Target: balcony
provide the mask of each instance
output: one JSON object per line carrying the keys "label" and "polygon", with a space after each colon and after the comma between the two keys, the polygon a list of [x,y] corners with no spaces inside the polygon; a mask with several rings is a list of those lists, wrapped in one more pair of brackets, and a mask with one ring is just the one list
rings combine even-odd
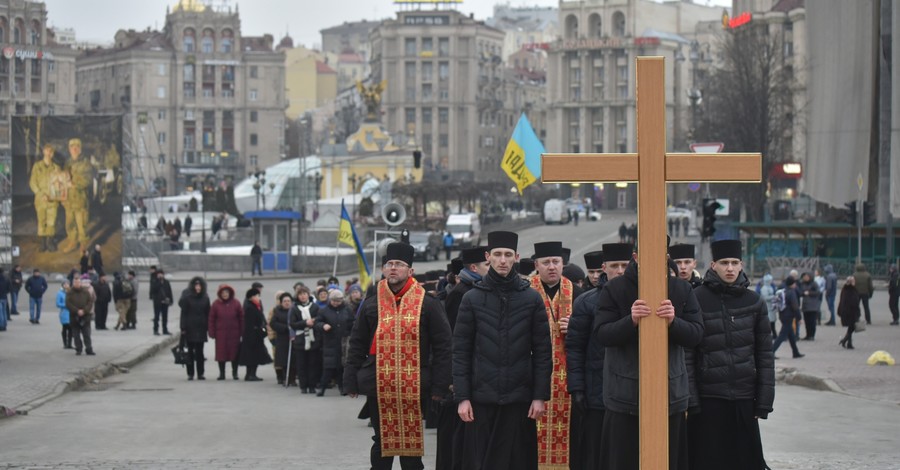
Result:
{"label": "balcony", "polygon": [[202,167],[213,168],[242,168],[245,164],[240,158],[239,152],[235,150],[211,151],[185,150],[180,164],[175,165],[178,166],[196,168]]}

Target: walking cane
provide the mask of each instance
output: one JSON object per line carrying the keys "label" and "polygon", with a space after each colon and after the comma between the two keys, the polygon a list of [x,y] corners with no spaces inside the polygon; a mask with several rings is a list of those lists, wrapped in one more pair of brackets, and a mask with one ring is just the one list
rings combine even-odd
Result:
{"label": "walking cane", "polygon": [[285,389],[289,387],[289,378],[290,374],[291,358],[293,341],[296,335],[296,331],[291,327],[289,335],[289,344],[287,360],[285,367],[284,385]]}

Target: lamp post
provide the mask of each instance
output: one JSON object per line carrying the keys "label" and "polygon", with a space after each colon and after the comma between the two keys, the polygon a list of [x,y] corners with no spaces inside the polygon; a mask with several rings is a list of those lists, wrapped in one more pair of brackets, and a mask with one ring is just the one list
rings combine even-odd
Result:
{"label": "lamp post", "polygon": [[256,209],[259,210],[260,206],[260,194],[262,189],[263,205],[264,207],[265,205],[264,199],[265,195],[264,194],[266,181],[264,172],[257,171],[256,173],[252,174],[256,180],[252,186],[255,191],[256,195]]}
{"label": "lamp post", "polygon": [[210,200],[207,194],[209,189],[206,183],[204,182],[201,188],[202,191],[201,196],[201,253],[206,253],[206,246],[205,215],[206,201]]}
{"label": "lamp post", "polygon": [[356,186],[358,182],[361,178],[354,173],[348,177],[348,181],[349,181],[351,185],[351,189],[353,205],[353,212],[352,217],[354,221],[356,218]]}
{"label": "lamp post", "polygon": [[310,175],[307,177],[310,186],[312,186],[315,192],[314,197],[314,205],[313,216],[312,221],[315,222],[318,216],[318,201],[320,197],[320,189],[323,178],[321,174],[317,171],[314,175]]}
{"label": "lamp post", "polygon": [[[269,183],[270,193],[273,197],[274,195],[274,189],[275,185],[274,181]],[[265,192],[263,188],[263,210],[266,210],[265,196]]]}

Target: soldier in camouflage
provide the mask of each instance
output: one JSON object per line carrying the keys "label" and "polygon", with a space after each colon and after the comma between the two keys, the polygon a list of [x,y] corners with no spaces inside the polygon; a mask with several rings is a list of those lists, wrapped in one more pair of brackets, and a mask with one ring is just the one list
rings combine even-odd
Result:
{"label": "soldier in camouflage", "polygon": [[71,178],[71,182],[66,200],[63,204],[66,212],[66,229],[67,237],[59,248],[66,252],[70,252],[76,249],[84,250],[88,248],[89,242],[87,230],[89,190],[93,179],[93,168],[88,160],[82,157],[82,143],[80,139],[74,138],[69,140],[68,146],[71,159],[66,165],[66,170]]}
{"label": "soldier in camouflage", "polygon": [[32,168],[29,184],[31,189],[35,196],[34,203],[37,219],[37,235],[40,241],[40,252],[47,252],[57,251],[53,238],[56,232],[56,219],[59,202],[65,198],[66,190],[64,179],[59,178],[62,172],[58,165],[52,160],[56,149],[50,144],[44,144],[43,149],[43,159],[35,163]]}

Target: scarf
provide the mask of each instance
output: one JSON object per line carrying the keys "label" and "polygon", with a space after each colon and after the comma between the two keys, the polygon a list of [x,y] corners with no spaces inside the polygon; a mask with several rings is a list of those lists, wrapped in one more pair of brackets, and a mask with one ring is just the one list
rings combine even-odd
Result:
{"label": "scarf", "polygon": [[[309,326],[305,326],[301,334],[304,336],[304,350],[310,350],[314,341],[315,341],[313,329]],[[298,303],[295,305],[301,314],[301,317],[304,323],[312,318],[310,311],[312,303],[308,302],[306,305]]]}

